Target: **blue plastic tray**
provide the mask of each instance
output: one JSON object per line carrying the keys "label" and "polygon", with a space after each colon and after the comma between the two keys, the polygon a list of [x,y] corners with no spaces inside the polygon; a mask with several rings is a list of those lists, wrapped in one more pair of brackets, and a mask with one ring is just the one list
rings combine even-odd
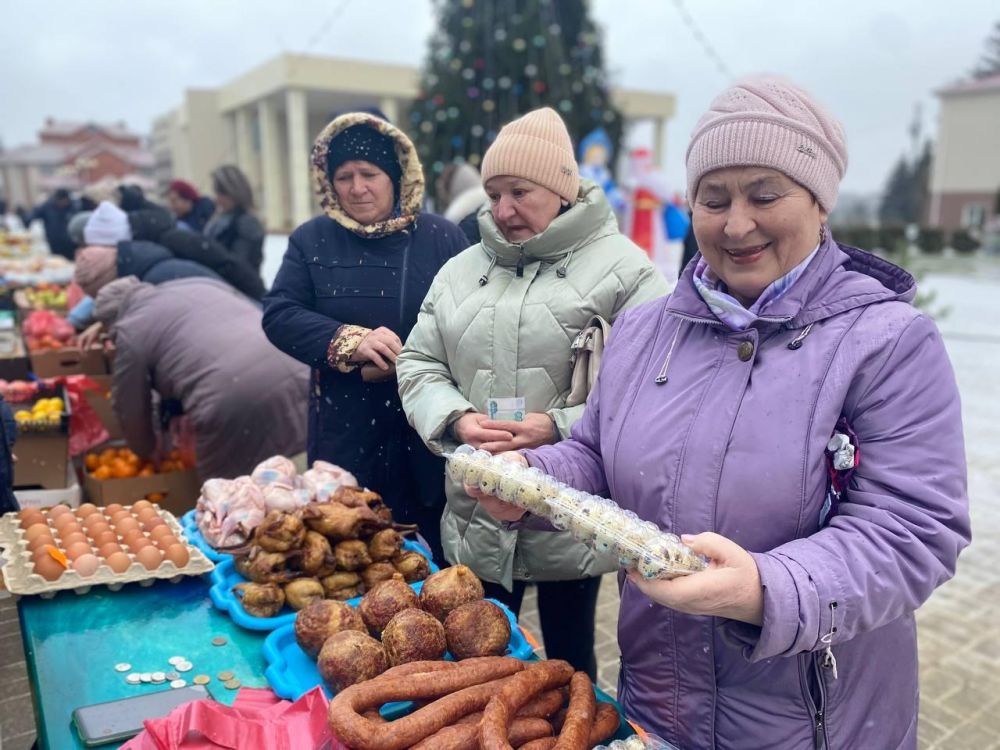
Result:
{"label": "blue plastic tray", "polygon": [[[214,605],[229,614],[233,621],[247,629],[264,631],[273,630],[288,624],[294,623],[296,612],[285,606],[277,616],[267,618],[255,617],[248,614],[237,597],[232,591],[233,586],[247,582],[235,569],[232,556],[226,555],[222,561],[216,564],[215,570],[211,574],[212,585],[209,594]],[[409,540],[404,540],[402,549],[417,552],[427,557],[427,551],[418,544]],[[346,601],[354,607],[360,603],[360,596]],[[439,568],[428,558],[431,573],[438,572]],[[418,591],[422,581],[411,585]]]}
{"label": "blue plastic tray", "polygon": [[204,553],[212,562],[219,563],[227,559],[231,558],[231,554],[219,552],[206,541],[197,525],[195,518],[196,510],[191,510],[181,517],[180,522],[186,538],[192,544]]}
{"label": "blue plastic tray", "polygon": [[[329,698],[333,694],[322,681],[315,662],[296,643],[293,623],[284,626],[271,633],[264,642],[263,653],[266,664],[265,676],[274,691],[279,697],[289,700],[296,700],[303,694],[317,685],[321,685]],[[500,607],[511,623],[511,638],[506,655],[523,660],[535,659],[534,651],[523,635],[512,612],[500,602],[490,599],[495,604]],[[410,701],[387,704],[382,710],[383,716],[390,719],[406,713],[410,707]],[[445,660],[454,660],[450,654],[445,654]],[[414,585],[418,591],[423,581]]]}

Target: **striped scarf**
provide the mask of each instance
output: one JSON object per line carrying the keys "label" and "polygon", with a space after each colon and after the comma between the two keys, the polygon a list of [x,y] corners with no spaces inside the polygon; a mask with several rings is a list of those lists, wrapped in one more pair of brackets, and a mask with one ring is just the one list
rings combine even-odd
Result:
{"label": "striped scarf", "polygon": [[758,320],[762,312],[767,305],[783,296],[795,283],[818,252],[820,244],[799,264],[787,273],[770,284],[749,308],[744,307],[737,299],[728,293],[726,285],[710,268],[703,257],[699,257],[693,276],[693,281],[698,292],[716,318],[733,330],[746,330]]}

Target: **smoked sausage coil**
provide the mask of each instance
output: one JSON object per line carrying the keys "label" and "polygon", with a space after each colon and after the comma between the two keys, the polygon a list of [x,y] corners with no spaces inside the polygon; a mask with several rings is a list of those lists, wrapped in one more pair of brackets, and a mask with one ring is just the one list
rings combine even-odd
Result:
{"label": "smoked sausage coil", "polygon": [[[617,711],[611,703],[599,702],[596,709],[595,722],[590,734],[588,748],[604,742],[615,734],[620,724],[620,718]],[[518,750],[552,750],[556,746],[557,738],[553,737],[547,737],[534,740],[518,747]]]}
{"label": "smoked sausage coil", "polygon": [[576,672],[572,677],[570,683],[570,697],[565,720],[557,738],[554,750],[586,750],[590,747],[588,740],[594,723],[596,711],[596,699],[592,683],[588,675],[584,672]]}
{"label": "smoked sausage coil", "polygon": [[[516,718],[538,718],[547,719],[561,709],[566,699],[565,694],[562,689],[555,689],[543,693],[525,705],[518,713]],[[464,717],[457,723],[468,724],[478,724],[482,717],[484,712],[477,712]]]}
{"label": "smoked sausage coil", "polygon": [[[354,750],[402,750],[466,715],[483,708],[501,685],[492,683],[525,670],[525,663],[508,657],[486,657],[475,660],[467,660],[452,667],[417,673],[398,680],[399,672],[388,674],[349,687],[337,694],[330,703],[328,720],[335,735]],[[365,719],[358,712],[392,701],[403,700],[423,700],[440,698],[431,704],[391,723],[382,724]]]}
{"label": "smoked sausage coil", "polygon": [[542,692],[565,685],[573,675],[573,667],[566,662],[559,660],[550,660],[529,664],[525,670],[515,675],[489,700],[484,711],[484,717],[480,724],[480,750],[513,750],[513,746],[508,740],[508,730],[514,717],[521,708]]}
{"label": "smoked sausage coil", "polygon": [[[466,723],[459,723],[442,729],[413,746],[410,750],[479,750],[478,726]],[[520,745],[540,737],[551,737],[552,727],[546,720],[537,718],[516,718],[512,723],[509,732],[509,741],[515,745]]]}

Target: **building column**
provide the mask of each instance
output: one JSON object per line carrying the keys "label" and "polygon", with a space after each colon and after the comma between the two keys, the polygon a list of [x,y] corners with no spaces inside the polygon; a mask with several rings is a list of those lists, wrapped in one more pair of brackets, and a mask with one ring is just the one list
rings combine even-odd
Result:
{"label": "building column", "polygon": [[397,103],[397,99],[386,97],[380,100],[379,104],[379,108],[385,115],[388,121],[401,129],[406,130],[401,125],[399,121],[399,109]]}
{"label": "building column", "polygon": [[664,147],[664,119],[660,117],[656,117],[653,122],[654,129],[653,140],[653,153],[654,163],[661,168],[663,167]]}
{"label": "building column", "polygon": [[281,230],[285,225],[285,218],[283,214],[281,197],[283,188],[279,161],[280,155],[275,108],[269,99],[262,99],[257,102],[260,136],[261,167],[260,180],[263,196],[262,204],[265,228],[269,231]]}
{"label": "building column", "polygon": [[247,176],[248,180],[255,190],[255,194],[260,195],[259,165],[253,144],[253,113],[249,108],[244,106],[235,110],[234,114],[236,163]]}
{"label": "building column", "polygon": [[288,166],[290,189],[290,201],[292,225],[297,226],[308,220],[311,214],[310,199],[310,152],[309,147],[307,97],[305,91],[298,89],[289,89],[286,94],[286,113],[288,140]]}

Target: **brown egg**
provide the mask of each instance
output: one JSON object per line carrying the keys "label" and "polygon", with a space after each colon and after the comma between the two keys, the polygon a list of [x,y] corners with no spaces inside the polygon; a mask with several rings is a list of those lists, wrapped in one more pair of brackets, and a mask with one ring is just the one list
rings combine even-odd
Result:
{"label": "brown egg", "polygon": [[74,560],[84,554],[92,554],[92,549],[89,543],[85,542],[75,542],[65,548],[66,555],[70,560]]}
{"label": "brown egg", "polygon": [[38,549],[47,545],[50,546],[55,546],[55,541],[52,536],[41,535],[27,545],[27,550],[33,553]]}
{"label": "brown egg", "polygon": [[75,571],[82,577],[90,577],[96,572],[101,562],[95,555],[88,553],[80,556],[73,561],[72,566]]}
{"label": "brown egg", "polygon": [[49,526],[44,523],[37,523],[25,529],[23,538],[29,543],[40,536],[51,536],[52,532]]}
{"label": "brown egg", "polygon": [[107,514],[110,520],[113,525],[117,525],[122,519],[129,518],[133,518],[131,513],[123,508],[112,513]]}
{"label": "brown egg", "polygon": [[107,559],[114,554],[123,552],[122,548],[117,542],[109,542],[102,545],[98,548],[98,553],[100,557]]}
{"label": "brown egg", "polygon": [[146,529],[149,534],[149,537],[154,543],[159,544],[159,540],[166,536],[173,536],[171,529],[164,523]]}
{"label": "brown egg", "polygon": [[120,535],[124,536],[129,531],[135,529],[139,529],[139,522],[134,518],[130,516],[122,519],[115,524],[116,529]]}
{"label": "brown egg", "polygon": [[96,506],[90,503],[85,503],[76,508],[76,516],[82,520],[86,518],[98,510]]}
{"label": "brown egg", "polygon": [[48,515],[50,519],[54,520],[60,516],[73,513],[69,507],[60,504],[52,507],[48,510]]}
{"label": "brown egg", "polygon": [[87,536],[82,531],[73,531],[71,532],[60,536],[61,545],[64,549],[74,542],[87,542],[88,540]]}
{"label": "brown egg", "polygon": [[123,552],[119,551],[109,555],[106,559],[106,563],[113,572],[117,574],[120,574],[126,571],[131,565],[131,559]]}
{"label": "brown egg", "polygon": [[46,555],[36,560],[34,564],[33,572],[41,576],[48,581],[54,581],[60,578],[65,570],[63,566],[56,560]]}
{"label": "brown egg", "polygon": [[44,514],[38,508],[29,508],[19,512],[20,526],[22,529],[26,529],[38,523],[47,523],[47,520]]}
{"label": "brown egg", "polygon": [[150,546],[154,546],[152,542],[144,536],[140,536],[133,539],[128,545],[129,548],[133,554],[137,554],[142,549]]}
{"label": "brown egg", "polygon": [[117,542],[118,538],[117,534],[109,529],[105,529],[105,530],[92,534],[91,538],[93,539],[94,546],[100,547],[108,543],[113,543]]}
{"label": "brown egg", "polygon": [[135,539],[144,537],[142,530],[137,528],[133,528],[121,534],[122,541],[127,545],[130,545]]}
{"label": "brown egg", "polygon": [[173,563],[176,567],[181,568],[187,564],[190,558],[186,545],[179,543],[175,543],[166,549],[163,557]]}
{"label": "brown egg", "polygon": [[171,546],[180,542],[181,541],[171,534],[162,537],[154,542],[161,550],[166,550]]}
{"label": "brown egg", "polygon": [[145,523],[148,521],[159,517],[155,509],[151,508],[144,508],[134,513],[136,517],[141,523]]}
{"label": "brown egg", "polygon": [[123,506],[117,503],[113,503],[106,506],[103,510],[106,516],[113,517],[117,513],[123,510]]}
{"label": "brown egg", "polygon": [[152,504],[148,501],[143,499],[136,502],[131,506],[131,510],[134,514],[138,514],[138,512],[146,508],[153,508]]}
{"label": "brown egg", "polygon": [[150,532],[155,528],[163,526],[166,526],[166,522],[158,515],[147,519],[142,524],[145,531]]}
{"label": "brown egg", "polygon": [[93,512],[83,519],[83,523],[84,527],[89,529],[92,526],[98,524],[106,524],[107,520],[103,514],[97,511]]}
{"label": "brown egg", "polygon": [[[111,531],[110,526],[105,522],[92,525],[87,531],[89,537],[93,539],[102,534]],[[112,531],[111,533],[116,533]]]}
{"label": "brown egg", "polygon": [[32,553],[32,558],[33,562],[37,562],[40,559],[48,557],[51,558],[48,550],[56,550],[55,545],[46,545],[35,549]]}
{"label": "brown egg", "polygon": [[136,559],[148,570],[154,570],[162,563],[162,553],[155,547],[151,545],[142,548],[135,552]]}
{"label": "brown egg", "polygon": [[56,517],[52,521],[52,526],[61,532],[65,527],[70,526],[80,528],[80,525],[73,514],[67,511],[67,512]]}

